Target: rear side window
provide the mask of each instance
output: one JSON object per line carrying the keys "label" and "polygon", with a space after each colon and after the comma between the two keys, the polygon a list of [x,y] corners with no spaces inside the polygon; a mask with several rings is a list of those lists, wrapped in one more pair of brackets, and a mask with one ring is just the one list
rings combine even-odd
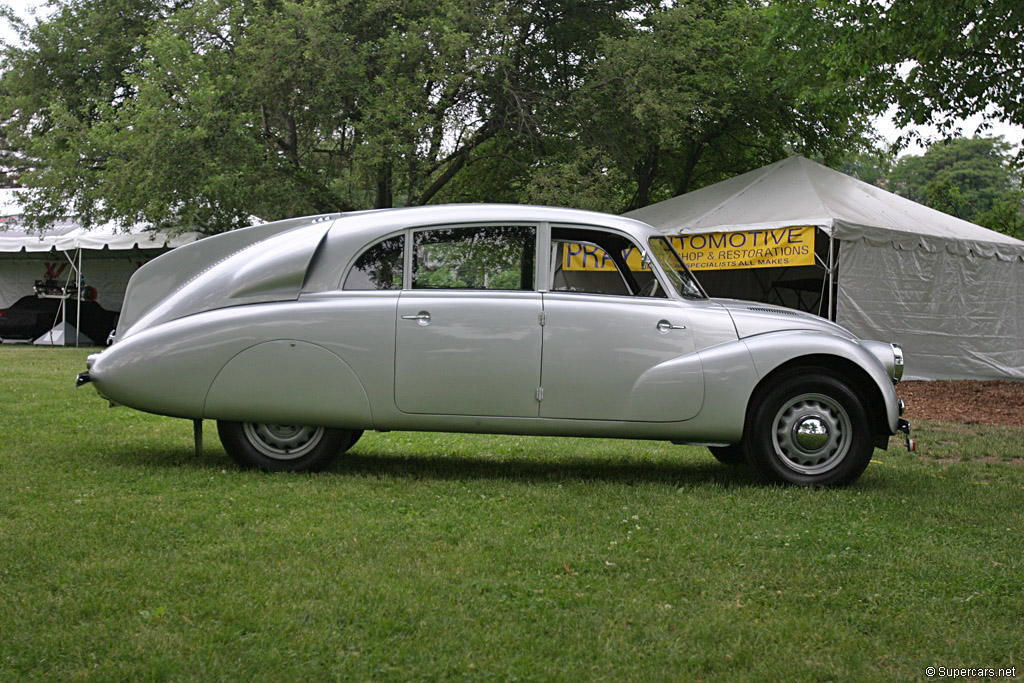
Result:
{"label": "rear side window", "polygon": [[529,290],[534,290],[536,229],[532,226],[481,226],[473,227],[441,228],[416,232],[413,239],[413,289]]}
{"label": "rear side window", "polygon": [[403,285],[403,260],[405,237],[401,235],[382,240],[368,249],[359,257],[346,278],[343,286],[344,290],[401,290]]}

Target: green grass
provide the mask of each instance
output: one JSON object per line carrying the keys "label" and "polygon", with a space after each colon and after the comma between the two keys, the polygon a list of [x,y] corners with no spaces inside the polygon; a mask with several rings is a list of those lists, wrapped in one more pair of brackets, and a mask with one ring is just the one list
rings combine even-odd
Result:
{"label": "green grass", "polygon": [[926,424],[917,427],[921,453],[882,450],[854,488],[822,491],[759,486],[747,472],[719,466],[703,449],[649,442],[369,432],[332,470],[318,475],[271,475],[240,471],[225,456],[208,422],[206,452],[193,456],[191,423],[107,407],[91,388],[73,389],[73,378],[84,366],[84,350],[1,347],[0,363],[0,680],[433,680],[437,679],[646,680],[716,679],[881,680],[924,678],[928,666],[1024,667],[1024,554],[1022,430]]}

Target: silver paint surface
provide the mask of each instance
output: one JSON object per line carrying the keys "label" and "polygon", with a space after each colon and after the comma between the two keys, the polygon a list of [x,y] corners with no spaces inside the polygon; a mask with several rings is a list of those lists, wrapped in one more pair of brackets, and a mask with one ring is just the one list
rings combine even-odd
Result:
{"label": "silver paint surface", "polygon": [[[848,360],[874,388],[891,433],[898,424],[898,401],[892,381],[892,348],[886,343],[860,341],[843,328],[811,315],[751,302],[603,295],[547,291],[548,263],[537,258],[534,292],[444,290],[342,291],[341,282],[359,254],[377,240],[431,226],[528,224],[537,226],[537,254],[547,254],[552,225],[608,230],[629,237],[641,249],[660,232],[627,218],[565,209],[495,205],[453,205],[370,212],[286,221],[210,238],[169,253],[142,267],[131,280],[116,344],[91,359],[90,376],[103,397],[140,410],[179,417],[390,430],[422,430],[661,439],[706,443],[735,443],[742,435],[748,401],[762,379],[781,366],[811,358]],[[663,290],[672,292],[658,263],[654,266]],[[407,257],[404,283],[411,282]]]}

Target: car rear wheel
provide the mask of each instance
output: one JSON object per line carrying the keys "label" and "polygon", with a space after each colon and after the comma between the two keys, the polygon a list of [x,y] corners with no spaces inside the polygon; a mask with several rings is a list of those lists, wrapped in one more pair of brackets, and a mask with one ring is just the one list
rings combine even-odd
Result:
{"label": "car rear wheel", "polygon": [[768,481],[806,486],[843,486],[853,483],[869,464],[874,447],[867,410],[854,390],[840,378],[827,373],[808,377],[806,372],[782,377],[752,400],[753,410],[749,420],[745,446],[749,460],[757,472]]}
{"label": "car rear wheel", "polygon": [[242,467],[259,469],[267,471],[318,471],[327,467],[341,454],[350,448],[363,435],[361,430],[346,430],[321,427],[268,423],[247,423],[218,421],[218,432],[221,441],[229,456]]}

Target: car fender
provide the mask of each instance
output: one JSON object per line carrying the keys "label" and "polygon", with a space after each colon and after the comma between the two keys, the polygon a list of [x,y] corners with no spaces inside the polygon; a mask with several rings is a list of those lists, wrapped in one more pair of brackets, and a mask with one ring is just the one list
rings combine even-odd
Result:
{"label": "car fender", "polygon": [[740,340],[747,348],[758,376],[763,379],[784,365],[800,361],[803,357],[809,360],[833,357],[843,359],[858,367],[877,389],[884,402],[884,415],[892,433],[896,431],[899,418],[899,402],[892,379],[875,355],[858,341],[818,331],[804,330],[800,331],[782,331],[753,336]]}
{"label": "car fender", "polygon": [[699,354],[691,353],[659,364],[644,372],[636,381],[630,391],[626,419],[655,422],[671,422],[691,419],[700,412],[704,399],[704,372]]}
{"label": "car fender", "polygon": [[249,347],[229,360],[216,376],[206,396],[204,418],[221,420],[307,424],[364,428],[372,424],[370,404],[367,394],[356,374],[346,362],[324,347],[307,342],[286,339],[265,342]]}
{"label": "car fender", "polygon": [[227,361],[251,340],[237,339],[225,344],[224,336],[195,325],[192,319],[173,321],[141,332],[117,343],[91,359],[90,377],[99,394],[113,403],[156,414],[193,419],[202,418],[204,400],[212,380]]}
{"label": "car fender", "polygon": [[877,358],[857,341],[839,337],[823,331],[798,331],[766,333],[709,347],[698,352],[704,376],[704,400],[700,413],[685,424],[684,431],[679,437],[683,441],[722,444],[739,442],[743,436],[748,406],[758,387],[775,371],[804,362],[820,366],[823,361],[847,362],[861,368],[865,381],[877,387],[884,402],[883,413],[891,431],[896,431],[899,415],[899,402],[892,382]]}

